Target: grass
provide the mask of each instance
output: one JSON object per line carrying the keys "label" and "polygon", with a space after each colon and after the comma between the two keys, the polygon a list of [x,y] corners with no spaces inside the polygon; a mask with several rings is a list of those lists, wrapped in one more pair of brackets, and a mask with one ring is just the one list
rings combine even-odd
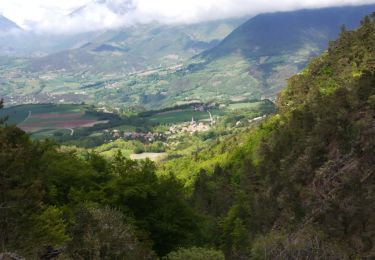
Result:
{"label": "grass", "polygon": [[254,109],[259,108],[260,105],[262,105],[262,102],[245,102],[241,103],[236,103],[230,104],[227,108],[230,110],[236,110],[249,109]]}
{"label": "grass", "polygon": [[133,153],[133,150],[124,149],[114,148],[112,149],[107,151],[101,152],[99,152],[99,156],[100,155],[107,158],[112,158],[120,151],[124,157],[129,158],[130,158]]}
{"label": "grass", "polygon": [[[194,111],[193,109],[189,109],[187,110],[177,111],[173,111],[165,113],[156,114],[156,115],[150,117],[149,120],[155,123],[166,124],[176,124],[191,121],[193,117],[195,121],[206,120],[210,118],[209,114],[208,112],[204,112]],[[217,109],[215,109],[210,111],[213,117],[214,116],[218,116],[223,115],[222,111]]]}
{"label": "grass", "polygon": [[133,160],[140,160],[149,159],[153,161],[157,162],[161,160],[165,159],[169,156],[168,155],[167,153],[143,153],[141,154],[131,154],[130,157]]}

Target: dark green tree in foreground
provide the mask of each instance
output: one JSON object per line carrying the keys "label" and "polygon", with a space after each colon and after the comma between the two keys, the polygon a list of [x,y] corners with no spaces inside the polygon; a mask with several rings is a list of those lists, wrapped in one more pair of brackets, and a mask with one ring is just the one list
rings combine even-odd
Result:
{"label": "dark green tree in foreground", "polygon": [[137,259],[139,255],[143,259],[155,258],[154,251],[161,256],[182,246],[189,246],[200,235],[199,230],[200,220],[197,213],[189,205],[183,184],[173,176],[159,177],[155,174],[156,166],[150,161],[132,161],[119,154],[112,160],[106,160],[98,155],[90,152],[84,159],[71,152],[61,152],[56,145],[48,141],[33,141],[25,132],[14,126],[1,125],[0,131],[0,251],[11,251],[32,259],[52,252],[56,249],[68,246],[64,255],[69,255],[76,259]]}

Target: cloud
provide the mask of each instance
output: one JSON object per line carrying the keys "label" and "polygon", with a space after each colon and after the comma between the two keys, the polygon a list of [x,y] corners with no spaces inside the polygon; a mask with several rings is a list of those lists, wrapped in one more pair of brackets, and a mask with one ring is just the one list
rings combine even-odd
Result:
{"label": "cloud", "polygon": [[204,21],[237,17],[248,15],[254,15],[266,12],[294,10],[304,8],[316,8],[334,6],[367,4],[375,3],[375,0],[270,0],[266,1],[254,0],[92,0],[62,0],[58,1],[42,0],[7,0],[0,2],[0,10],[8,17],[27,29],[40,32],[61,33],[73,33],[106,29],[110,29],[140,23],[156,22],[169,24],[182,23],[194,23]]}

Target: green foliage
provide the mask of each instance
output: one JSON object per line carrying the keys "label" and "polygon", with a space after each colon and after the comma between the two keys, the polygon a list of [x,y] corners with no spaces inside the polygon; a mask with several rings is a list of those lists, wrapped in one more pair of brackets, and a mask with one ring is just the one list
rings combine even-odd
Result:
{"label": "green foliage", "polygon": [[[373,150],[375,142],[374,128],[373,97],[375,93],[375,44],[375,16],[364,20],[362,27],[355,31],[345,31],[338,40],[330,44],[328,52],[312,61],[305,72],[291,78],[287,89],[281,93],[278,102],[280,113],[250,132],[248,140],[241,146],[231,153],[227,162],[214,170],[212,177],[206,172],[201,172],[195,184],[193,199],[196,207],[206,214],[211,226],[218,227],[211,230],[211,237],[221,236],[220,241],[215,241],[225,253],[227,259],[248,259],[301,258],[328,259],[332,258],[349,259],[375,256],[373,246],[375,239],[374,220],[374,169],[375,154]],[[219,211],[215,211],[211,205],[227,205]],[[223,199],[215,194],[222,194],[226,199],[224,204]]]}
{"label": "green foliage", "polygon": [[0,243],[4,249],[25,253],[26,257],[34,254],[40,250],[40,246],[39,242],[43,241],[43,237],[33,235],[35,225],[38,225],[40,220],[36,216],[42,213],[42,203],[44,195],[44,190],[40,175],[42,170],[40,157],[50,149],[48,144],[31,143],[23,131],[14,127],[2,127],[0,130],[0,188],[1,192],[0,201]]}
{"label": "green foliage", "polygon": [[188,244],[195,235],[199,235],[199,220],[198,216],[189,206],[184,196],[183,184],[172,176],[158,178],[155,174],[155,165],[149,160],[139,162],[135,162],[124,158],[119,153],[113,161],[114,173],[120,177],[115,180],[106,188],[106,192],[117,194],[109,199],[109,203],[118,207],[124,212],[135,219],[137,226],[150,232],[150,236],[154,243],[154,248],[159,255],[164,255],[182,244]]}
{"label": "green foliage", "polygon": [[33,234],[36,237],[40,239],[39,243],[42,243],[38,246],[42,246],[46,248],[49,246],[56,247],[60,247],[64,245],[70,239],[67,233],[67,224],[63,216],[63,211],[55,206],[50,206],[43,210],[39,215],[35,216],[35,221],[36,225],[32,228],[34,229]]}
{"label": "green foliage", "polygon": [[[71,240],[71,245],[82,245],[70,251],[82,259],[111,259],[129,254],[146,252],[147,257],[154,258],[147,250],[124,251],[122,240],[127,240],[131,247],[136,238],[142,241],[143,233],[150,237],[154,250],[161,256],[181,246],[189,246],[195,238],[200,237],[200,220],[197,213],[188,204],[184,189],[184,185],[172,176],[159,178],[155,173],[156,165],[149,160],[136,162],[127,159],[119,153],[110,161],[93,152],[79,158],[74,152],[58,150],[56,146],[47,141],[42,142],[30,140],[29,136],[14,126],[0,128],[0,185],[2,193],[0,197],[0,240],[3,250],[17,252],[29,258],[35,258],[50,248],[54,248],[65,245]],[[74,218],[74,213],[83,203],[98,210],[88,210]],[[119,209],[121,213],[107,209],[100,210],[106,206]],[[136,232],[128,230],[134,230],[131,226],[135,226]],[[111,232],[117,229],[120,233]]]}
{"label": "green foliage", "polygon": [[146,259],[156,259],[155,255],[146,241],[140,242],[137,236],[136,231],[132,224],[126,222],[124,215],[120,212],[106,207],[102,209],[91,209],[83,208],[78,211],[75,218],[75,222],[71,229],[71,233],[72,239],[68,246],[66,254],[72,259]]}
{"label": "green foliage", "polygon": [[[0,126],[1,126],[7,121],[7,117],[0,117]],[[1,98],[0,103],[0,113],[2,108],[3,110],[3,101]]]}

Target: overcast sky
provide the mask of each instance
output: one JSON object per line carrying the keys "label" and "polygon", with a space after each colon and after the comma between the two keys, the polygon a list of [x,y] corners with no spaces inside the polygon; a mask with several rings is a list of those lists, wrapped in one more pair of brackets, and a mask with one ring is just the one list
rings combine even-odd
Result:
{"label": "overcast sky", "polygon": [[[40,32],[71,33],[94,30],[111,28],[138,23],[145,23],[153,21],[157,21],[161,23],[193,23],[202,21],[244,16],[242,15],[253,15],[265,12],[282,11],[299,9],[304,8],[315,8],[332,6],[351,5],[355,5],[375,3],[375,0],[254,0],[93,0],[0,0],[0,13],[19,24],[22,27],[29,30],[35,30]],[[70,14],[82,6],[87,6],[72,15]]]}

